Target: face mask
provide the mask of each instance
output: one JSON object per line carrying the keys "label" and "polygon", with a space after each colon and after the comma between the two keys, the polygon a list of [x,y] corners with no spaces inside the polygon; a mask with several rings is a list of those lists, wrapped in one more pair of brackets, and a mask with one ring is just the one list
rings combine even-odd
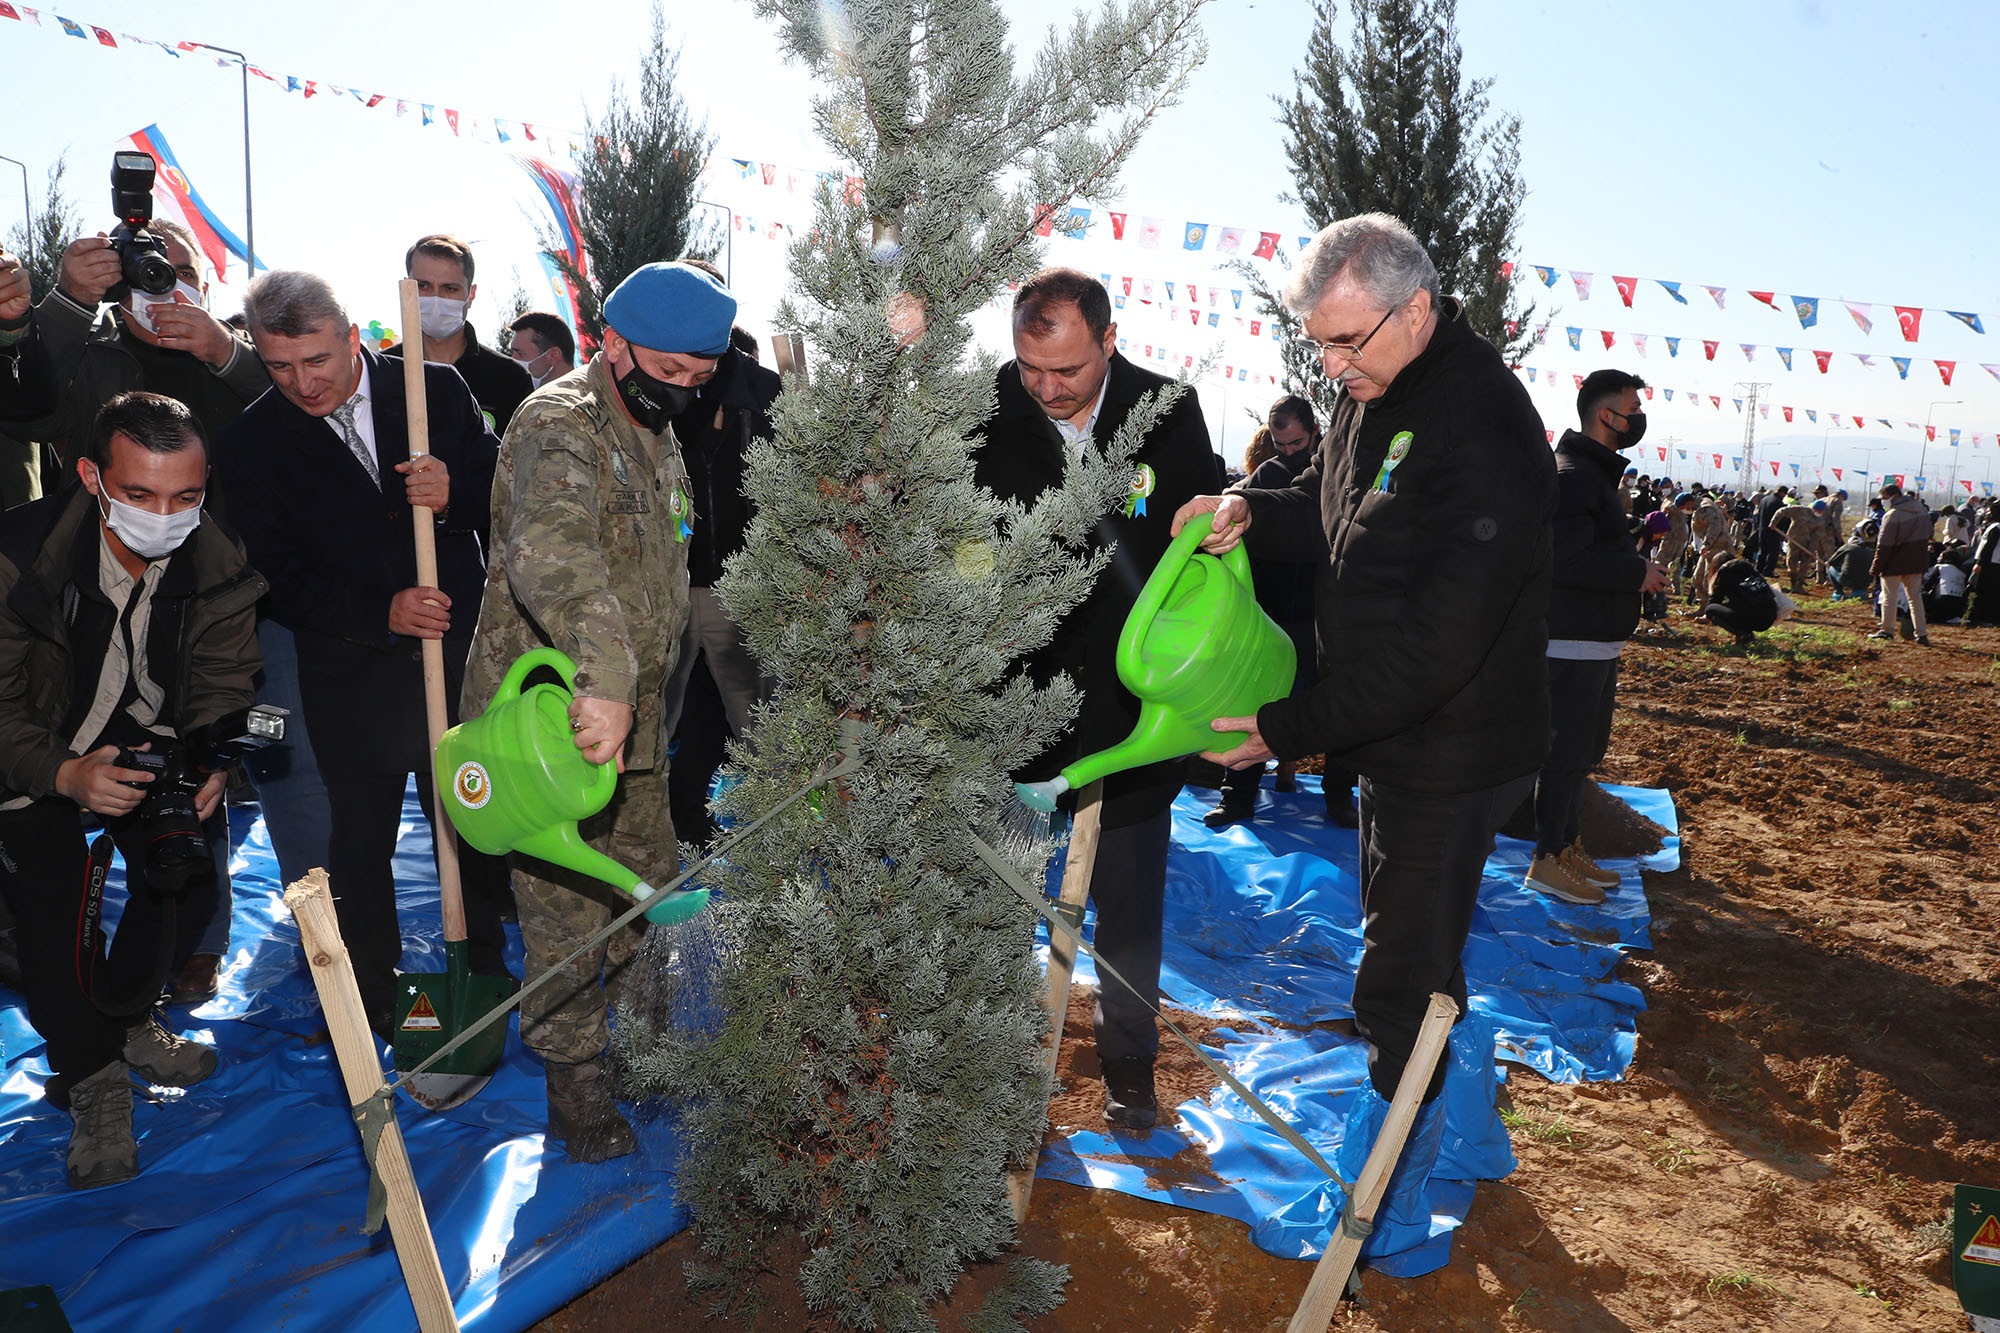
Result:
{"label": "face mask", "polygon": [[521,366],[529,375],[533,384],[539,388],[545,381],[548,375],[534,371],[535,362],[540,361],[549,356],[554,349],[549,347],[541,355],[531,358],[512,357],[516,364]]}
{"label": "face mask", "polygon": [[696,391],[693,387],[674,385],[651,376],[639,368],[635,360],[630,370],[616,381],[621,400],[636,422],[650,432],[657,433],[666,427],[667,422],[684,411],[692,401]]}
{"label": "face mask", "polygon": [[102,492],[98,497],[105,508],[99,509],[107,525],[131,552],[147,560],[157,559],[170,555],[181,546],[199,525],[202,509],[200,504],[176,513],[160,514],[126,504]]}
{"label": "face mask", "polygon": [[[126,312],[138,326],[150,333],[156,331],[149,309],[155,305],[184,304],[205,309],[206,305],[205,297],[199,289],[184,281],[178,281],[172,292],[158,297],[135,291],[128,295],[125,305]],[[177,302],[175,296],[184,297],[185,301]]]}
{"label": "face mask", "polygon": [[419,303],[421,332],[427,337],[439,340],[453,336],[464,326],[467,301],[435,296],[420,296]]}
{"label": "face mask", "polygon": [[[1613,408],[1613,415],[1622,417],[1625,421],[1625,430],[1615,432],[1621,450],[1630,448],[1640,443],[1646,431],[1647,419],[1643,412],[1636,412],[1628,415],[1616,412]],[[1627,478],[1628,483],[1633,479]]]}

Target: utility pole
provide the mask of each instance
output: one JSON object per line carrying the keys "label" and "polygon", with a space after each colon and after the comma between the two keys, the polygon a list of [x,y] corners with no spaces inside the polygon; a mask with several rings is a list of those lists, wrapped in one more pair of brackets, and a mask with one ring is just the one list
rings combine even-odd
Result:
{"label": "utility pole", "polygon": [[1742,463],[1739,479],[1739,486],[1742,493],[1748,495],[1752,493],[1756,474],[1755,439],[1758,399],[1762,390],[1771,386],[1768,382],[1755,383],[1739,382],[1733,387],[1746,391],[1745,413],[1746,419]]}
{"label": "utility pole", "polygon": [[247,57],[242,52],[203,42],[186,42],[185,46],[209,50],[224,55],[234,56],[238,60],[241,80],[243,145],[245,184],[245,286],[255,279],[257,266],[254,243],[254,209],[252,199],[252,169],[248,90],[248,72]]}

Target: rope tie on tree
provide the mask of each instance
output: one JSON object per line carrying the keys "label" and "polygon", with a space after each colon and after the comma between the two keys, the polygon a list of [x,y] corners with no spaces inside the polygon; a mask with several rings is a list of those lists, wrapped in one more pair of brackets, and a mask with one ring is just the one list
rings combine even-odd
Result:
{"label": "rope tie on tree", "polygon": [[1050,904],[1046,895],[1024,881],[999,853],[968,828],[968,836],[979,859],[1047,922],[1052,931],[1060,931],[1074,946],[1088,955],[1102,974],[1125,986],[1141,999],[1166,1028],[1261,1119],[1342,1190],[1349,1200],[1341,1225],[1345,1229],[1352,1214],[1353,1185],[1339,1175],[1318,1150],[1267,1103],[1262,1100],[1169,1018],[1150,997],[1143,996],[1098,954],[1080,933],[1081,908],[1074,914],[1078,924],[1071,925],[1070,916]]}
{"label": "rope tie on tree", "polygon": [[369,1203],[363,1234],[374,1234],[384,1224],[386,1193],[376,1161],[381,1132],[394,1115],[394,1093],[404,1082],[429,1070],[433,1065],[519,1006],[527,996],[558,975],[573,961],[601,945],[643,915],[662,896],[678,890],[716,861],[724,860],[772,820],[825,785],[855,771],[860,765],[856,728],[844,728],[843,748],[830,757],[806,784],[794,790],[764,814],[729,837],[689,867],[656,894],[640,900],[597,934],[538,976],[522,985],[513,995],[478,1018],[414,1068],[385,1083],[350,1109],[360,1133],[369,1170]]}

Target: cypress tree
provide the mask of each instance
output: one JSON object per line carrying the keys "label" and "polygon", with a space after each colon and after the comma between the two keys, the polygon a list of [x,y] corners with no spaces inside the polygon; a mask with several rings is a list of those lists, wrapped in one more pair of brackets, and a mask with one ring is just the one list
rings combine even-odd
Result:
{"label": "cypress tree", "polygon": [[48,167],[43,202],[24,221],[13,226],[8,233],[8,250],[21,260],[29,274],[33,301],[37,304],[59,283],[64,250],[81,234],[81,224],[76,205],[66,194],[63,187],[67,154],[66,150]]}
{"label": "cypress tree", "polygon": [[[716,904],[678,935],[653,931],[619,1013],[619,1046],[637,1085],[674,1098],[684,1145],[678,1183],[706,1257],[689,1275],[717,1308],[743,1310],[754,1271],[788,1248],[806,1304],[845,1327],[930,1330],[926,1306],[949,1292],[966,1263],[999,1255],[1015,1238],[1003,1177],[1038,1153],[1048,1106],[1032,915],[976,861],[967,831],[999,843],[1011,771],[1044,748],[1074,716],[1078,695],[1066,678],[1040,689],[1012,669],[1086,593],[1104,560],[1084,553],[1089,531],[1126,496],[1130,453],[1154,416],[1142,409],[1103,456],[1090,450],[1032,511],[1000,502],[972,482],[971,439],[994,405],[996,358],[972,348],[968,317],[1042,263],[1037,220],[1111,184],[1153,112],[1173,100],[1201,50],[1193,0],[1115,0],[1047,41],[1018,76],[997,0],[758,0],[792,57],[817,75],[816,122],[849,171],[818,189],[813,232],[796,241],[778,327],[804,333],[812,376],[776,401],[774,442],[751,449],[745,486],[758,515],[718,589],[777,689],[729,769],[740,781],[719,806],[725,820],[758,818],[801,783],[858,723],[860,771],[785,813],[728,858]],[[975,1327],[997,1331],[1059,1302],[1064,1269],[1018,1257]],[[1036,879],[1052,850],[1046,837],[1012,852],[1019,869]]]}
{"label": "cypress tree", "polygon": [[1405,220],[1432,258],[1445,292],[1463,300],[1471,326],[1514,361],[1534,343],[1527,329],[1534,307],[1515,313],[1515,278],[1501,266],[1514,257],[1519,212],[1527,190],[1520,172],[1518,115],[1489,112],[1490,79],[1466,80],[1455,22],[1456,0],[1355,0],[1352,37],[1344,48],[1334,38],[1335,0],[1317,0],[1315,25],[1291,97],[1276,97],[1296,191],[1284,199],[1301,205],[1316,228],[1356,214],[1379,210]]}

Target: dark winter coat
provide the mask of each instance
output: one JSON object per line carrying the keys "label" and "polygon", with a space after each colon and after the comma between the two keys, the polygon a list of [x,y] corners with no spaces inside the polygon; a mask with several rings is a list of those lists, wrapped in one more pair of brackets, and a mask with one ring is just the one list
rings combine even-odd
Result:
{"label": "dark winter coat", "polygon": [[[1318,569],[1327,562],[1323,538],[1314,559],[1305,561],[1251,558],[1252,574],[1259,605],[1272,620],[1284,627],[1303,626],[1308,632],[1315,618],[1315,586]],[[1242,482],[1230,489],[1284,489],[1290,487],[1313,459],[1310,451],[1302,451],[1295,465],[1280,454],[1266,460]]]}
{"label": "dark winter coat", "polygon": [[1741,630],[1760,633],[1776,622],[1778,609],[1774,590],[1752,562],[1739,558],[1726,563],[1715,573],[1709,601],[1724,605],[1736,613]]}
{"label": "dark winter coat", "polygon": [[695,519],[688,543],[689,578],[692,587],[712,587],[720,577],[727,558],[742,549],[753,509],[744,492],[744,461],[752,441],[771,438],[773,430],[768,411],[783,387],[779,375],[733,347],[722,356],[712,377],[702,387],[688,410],[673,421],[673,434],[680,441]]}
{"label": "dark winter coat", "polygon": [[1933,519],[1919,497],[1903,493],[1887,505],[1877,541],[1877,553],[1870,573],[1877,576],[1922,574],[1930,566],[1929,541]]}
{"label": "dark winter coat", "polygon": [[[1014,776],[1027,781],[1047,779],[1071,761],[1124,741],[1138,721],[1139,702],[1116,677],[1116,642],[1138,594],[1170,543],[1173,514],[1191,497],[1219,492],[1224,475],[1194,392],[1184,392],[1135,453],[1132,466],[1151,466],[1156,484],[1143,515],[1127,516],[1123,505],[1100,518],[1091,541],[1092,549],[1111,549],[1111,561],[1088,598],[1062,620],[1051,643],[1023,663],[1031,679],[1045,683],[1059,671],[1068,673],[1085,696],[1077,722],[1052,748]],[[1025,389],[1011,360],[998,370],[996,410],[984,425],[974,457],[975,480],[1000,497],[1028,504],[1061,482],[1068,448],[1038,402]],[[1184,782],[1187,761],[1173,760],[1111,775],[1104,780],[1103,824],[1113,828],[1141,822],[1168,808]],[[1142,397],[1171,381],[1113,354],[1092,445],[1102,451]]]}
{"label": "dark winter coat", "polygon": [[[97,681],[119,616],[100,590],[100,532],[96,499],[80,486],[9,510],[0,519],[0,801],[52,795],[60,765],[74,756],[69,745],[96,698]],[[146,652],[149,673],[162,689],[165,702],[160,722],[185,739],[193,731],[254,702],[253,677],[261,664],[255,633],[255,606],[267,587],[234,539],[205,513],[194,534],[170,556],[153,596]]]}
{"label": "dark winter coat", "polygon": [[[1342,397],[1314,462],[1289,490],[1244,492],[1252,508],[1251,548],[1263,555],[1309,560],[1319,539],[1327,542],[1330,563],[1319,577],[1317,618],[1322,676],[1313,690],[1265,706],[1257,715],[1263,739],[1280,759],[1326,751],[1329,761],[1391,786],[1442,795],[1478,791],[1539,770],[1550,730],[1546,657],[1555,469],[1541,421],[1523,388],[1492,347],[1469,328],[1457,301],[1446,301],[1428,345],[1373,403]],[[1377,480],[1394,441],[1407,435],[1407,453],[1378,485]]]}
{"label": "dark winter coat", "polygon": [[0,421],[14,422],[45,415],[53,410],[57,401],[60,384],[38,326],[30,317],[29,325],[17,331],[12,340],[0,346]]}
{"label": "dark winter coat", "polygon": [[1617,485],[1625,463],[1622,455],[1576,430],[1568,430],[1556,448],[1557,497],[1553,529],[1553,559],[1548,621],[1549,639],[1623,642],[1636,626],[1640,612],[1640,591],[1648,561],[1636,551]]}

